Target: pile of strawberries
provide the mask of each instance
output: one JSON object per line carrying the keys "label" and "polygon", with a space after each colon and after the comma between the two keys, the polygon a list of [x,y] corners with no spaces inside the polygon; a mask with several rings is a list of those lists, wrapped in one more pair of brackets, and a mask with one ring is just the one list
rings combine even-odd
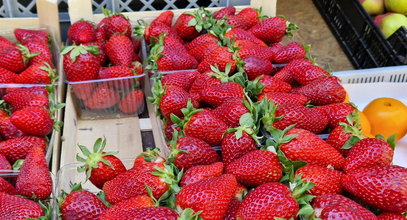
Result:
{"label": "pile of strawberries", "polygon": [[[45,206],[48,202],[53,188],[52,180],[46,158],[47,138],[54,128],[58,130],[59,122],[54,122],[56,110],[63,108],[63,104],[57,104],[55,96],[55,84],[58,79],[52,62],[53,58],[49,46],[49,35],[43,31],[33,30],[15,29],[14,33],[16,38],[20,43],[13,44],[5,38],[1,38],[0,84],[9,85],[0,89],[0,200],[0,219],[35,218],[46,215],[51,216],[51,210]],[[10,83],[25,84],[52,84],[45,87],[35,86],[10,85]]]}
{"label": "pile of strawberries", "polygon": [[[160,157],[156,150],[149,150],[136,157],[132,168],[126,169],[122,162],[111,152],[103,152],[107,140],[97,139],[92,153],[83,146],[79,146],[85,157],[77,157],[84,165],[78,168],[101,191],[96,195],[79,187],[59,200],[61,217],[66,220],[72,216],[102,219],[242,219],[406,219],[403,215],[407,210],[407,168],[391,165],[394,152],[394,136],[385,141],[382,137],[369,138],[363,135],[360,125],[359,112],[353,105],[345,102],[346,92],[337,78],[307,59],[304,47],[294,42],[283,46],[280,42],[293,26],[280,17],[264,18],[256,10],[249,8],[235,14],[235,8],[227,7],[212,14],[204,9],[182,14],[172,27],[173,12],[164,12],[149,25],[140,20],[136,32],[144,35],[151,48],[147,67],[155,71],[186,70],[155,75],[151,100],[155,103],[165,125],[164,132],[169,141],[167,158]],[[277,72],[272,67],[274,63],[287,63],[285,67]],[[319,134],[329,134],[325,141]]]}
{"label": "pile of strawberries", "polygon": [[[140,87],[144,77],[134,77],[137,75],[142,75],[144,70],[139,55],[141,44],[140,39],[132,38],[132,28],[129,20],[123,14],[112,14],[109,10],[104,10],[106,17],[99,22],[97,26],[87,21],[82,20],[75,23],[68,29],[68,41],[73,45],[65,47],[62,51],[64,58],[63,64],[66,77],[72,87],[75,97],[79,100],[82,109],[97,111],[103,110],[106,112],[115,112],[128,114],[141,113],[144,107],[144,94]],[[99,80],[94,82],[90,80]]]}

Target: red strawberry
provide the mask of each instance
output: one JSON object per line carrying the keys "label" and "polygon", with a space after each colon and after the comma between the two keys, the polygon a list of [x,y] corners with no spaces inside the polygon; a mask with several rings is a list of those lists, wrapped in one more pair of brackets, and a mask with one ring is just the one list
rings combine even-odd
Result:
{"label": "red strawberry", "polygon": [[199,34],[195,25],[190,25],[190,22],[193,18],[196,22],[197,20],[194,15],[189,14],[185,13],[182,13],[178,18],[175,23],[173,27],[173,30],[184,40],[188,41],[192,40],[198,36]]}
{"label": "red strawberry", "polygon": [[107,208],[103,203],[97,196],[90,192],[84,190],[80,190],[71,193],[65,198],[60,208],[62,218],[67,220],[82,219],[97,219]]}
{"label": "red strawberry", "polygon": [[329,165],[333,166],[336,169],[341,169],[345,163],[345,159],[338,151],[316,135],[316,134],[306,130],[293,128],[286,133],[288,135],[298,135],[289,142],[281,144],[280,148],[287,158],[294,161],[298,161],[297,160],[306,162],[311,165],[316,165],[326,167]]}
{"label": "red strawberry", "polygon": [[[96,42],[104,44],[105,42],[106,44],[107,39],[106,35],[106,31],[104,30],[104,26],[102,27],[100,27],[99,24],[95,31],[95,34]],[[103,19],[108,19],[106,18],[105,18]]]}
{"label": "red strawberry", "polygon": [[85,43],[82,45],[87,46],[97,46],[99,48],[98,52],[99,50],[99,55],[95,56],[99,59],[100,65],[102,65],[106,64],[107,58],[107,56],[105,52],[105,43],[95,42],[88,42],[90,43]]}
{"label": "red strawberry", "polygon": [[213,13],[213,17],[218,20],[224,17],[228,17],[235,14],[236,10],[237,9],[233,6],[228,6],[230,7],[225,7],[221,9],[220,10]]}
{"label": "red strawberry", "polygon": [[316,217],[326,220],[331,219],[352,219],[377,220],[376,216],[371,212],[357,203],[350,199],[338,194],[326,194],[321,196],[316,197],[313,201],[313,207],[316,211]]}
{"label": "red strawberry", "polygon": [[319,196],[332,193],[339,194],[343,191],[341,184],[341,178],[343,175],[341,172],[333,169],[312,165],[307,165],[298,169],[295,173],[296,176],[301,174],[301,178],[306,182],[311,182],[315,184],[313,188],[309,191],[311,195]]}
{"label": "red strawberry", "polygon": [[[52,57],[52,53],[48,45],[44,43],[44,42],[37,38],[29,38],[23,41],[21,47],[19,44],[19,46],[22,51],[26,51],[29,53],[27,54],[22,54],[29,58],[30,54],[38,54],[29,61],[30,66],[31,65],[37,63],[43,64],[45,62],[51,64],[53,61]],[[25,45],[27,49],[24,48]]]}
{"label": "red strawberry", "polygon": [[135,27],[135,31],[134,32],[136,33],[137,37],[144,37],[147,43],[149,43],[156,42],[159,37],[161,34],[165,34],[166,36],[170,37],[179,42],[182,43],[183,41],[174,30],[171,29],[171,27],[163,23],[159,22],[152,22],[149,26],[146,22],[141,21],[138,23],[140,24]]}
{"label": "red strawberry", "polygon": [[136,196],[124,201],[117,203],[102,213],[99,217],[99,219],[104,220],[108,220],[121,219],[125,217],[121,214],[124,212],[134,212],[136,208],[137,209],[149,207],[153,207],[154,205],[153,199],[148,196],[143,195],[139,196]]}
{"label": "red strawberry", "polygon": [[12,45],[14,46],[11,46],[7,47],[0,51],[0,67],[4,68],[12,72],[19,73],[23,71],[26,67],[27,61],[23,56],[22,52],[17,48],[19,47]]}
{"label": "red strawberry", "polygon": [[231,52],[229,48],[225,47],[219,47],[211,52],[198,66],[198,71],[202,73],[211,70],[211,66],[215,66],[217,65],[220,71],[225,71],[226,69],[227,64],[231,65],[230,69],[230,73],[234,73],[236,66],[236,62],[233,58],[233,52]]}
{"label": "red strawberry", "polygon": [[12,111],[17,111],[27,107],[39,107],[48,108],[49,104],[48,94],[46,90],[44,88],[36,87],[39,89],[35,89],[35,87],[30,87],[32,88],[25,88],[17,90],[13,92],[7,93],[7,94],[3,96],[3,98],[6,102],[12,106]]}
{"label": "red strawberry", "polygon": [[405,187],[407,184],[407,168],[392,165],[381,166],[370,168],[363,168],[347,174],[342,179],[342,184],[346,190],[371,205],[384,211],[401,213],[407,210],[407,188]]}
{"label": "red strawberry", "polygon": [[107,56],[114,65],[130,66],[135,56],[134,50],[132,48],[132,41],[127,37],[121,34],[116,34],[109,39],[105,46]]}
{"label": "red strawberry", "polygon": [[56,74],[56,70],[47,63],[38,64],[40,63],[36,64],[33,64],[26,69],[14,78],[16,83],[25,84],[50,84],[51,80],[50,75]]}
{"label": "red strawberry", "polygon": [[230,203],[229,205],[226,213],[224,219],[231,220],[235,220],[237,219],[236,216],[241,203],[239,200],[233,199]]}
{"label": "red strawberry", "polygon": [[173,138],[173,133],[176,129],[179,133],[180,131],[180,127],[178,127],[175,123],[168,119],[163,118],[165,119],[163,119],[164,129],[165,136],[168,140],[172,140]]}
{"label": "red strawberry", "polygon": [[0,170],[11,170],[12,168],[6,157],[2,154],[0,154]]}
{"label": "red strawberry", "polygon": [[276,63],[288,63],[293,60],[306,58],[305,57],[306,55],[306,51],[302,45],[296,42],[291,42],[282,48],[277,52],[275,54],[273,58],[273,61]]}
{"label": "red strawberry", "polygon": [[261,40],[267,43],[276,43],[281,41],[288,31],[287,28],[287,22],[284,18],[278,17],[271,17],[260,22],[248,30],[251,33]]}
{"label": "red strawberry", "polygon": [[200,62],[202,61],[207,57],[215,50],[221,47],[218,43],[210,42],[206,42],[208,43],[204,43],[196,47],[195,47],[188,51],[198,62]]}
{"label": "red strawberry", "polygon": [[264,75],[259,81],[264,87],[262,91],[263,93],[280,92],[286,93],[291,91],[291,85],[274,77],[266,75]]}
{"label": "red strawberry", "polygon": [[130,67],[134,72],[135,70],[136,75],[140,75],[144,73],[143,65],[139,62],[138,61],[134,61],[134,63],[133,61]]}
{"label": "red strawberry", "polygon": [[238,211],[237,215],[237,219],[262,219],[279,217],[282,218],[287,219],[296,217],[299,210],[299,206],[295,198],[291,195],[291,191],[286,186],[281,183],[274,182],[264,184],[257,187],[247,195],[240,205]]}
{"label": "red strawberry", "polygon": [[346,94],[345,90],[340,83],[338,78],[334,76],[329,76],[325,77],[321,77],[302,87],[291,91],[296,94],[300,94],[306,96],[310,100],[312,105],[326,105],[336,103],[340,103],[344,101]]}
{"label": "red strawberry", "polygon": [[91,83],[83,83],[75,84],[71,84],[71,87],[72,91],[76,98],[83,100],[87,100],[92,94],[95,87],[96,86],[95,83],[89,82]]}
{"label": "red strawberry", "polygon": [[223,219],[226,213],[228,206],[234,195],[235,190],[237,186],[236,180],[234,176],[229,174],[225,174],[219,177],[211,178],[195,183],[183,187],[176,197],[176,207],[182,209],[190,208],[196,212],[201,211],[203,212],[198,215],[204,219]]}
{"label": "red strawberry", "polygon": [[25,158],[32,148],[39,147],[45,149],[47,145],[45,140],[44,139],[44,138],[28,136],[21,136],[23,137],[19,137],[0,142],[0,153],[6,157],[10,163],[14,163],[16,161],[20,159],[25,159]]}
{"label": "red strawberry", "polygon": [[86,163],[78,168],[79,172],[86,172],[86,176],[94,185],[100,189],[102,189],[104,183],[114,178],[121,173],[125,173],[126,169],[121,160],[114,156],[115,152],[103,152],[106,145],[106,139],[103,140],[100,138],[96,140],[93,149],[94,151],[91,153],[85,146],[79,145],[79,147],[85,158],[78,155],[77,156],[78,161]]}
{"label": "red strawberry", "polygon": [[141,39],[139,38],[132,37],[131,40],[132,40],[133,48],[134,52],[137,54],[139,53],[141,46]]}
{"label": "red strawberry", "polygon": [[0,110],[0,118],[7,117],[8,117],[8,113],[4,110]]}
{"label": "red strawberry", "polygon": [[107,39],[109,39],[114,35],[118,33],[122,34],[130,38],[132,33],[132,29],[131,24],[128,18],[121,14],[113,14],[107,10],[105,8],[104,12],[105,16],[109,17],[108,18],[105,22],[105,27],[104,27]]}
{"label": "red strawberry", "polygon": [[332,130],[327,139],[326,142],[332,146],[336,149],[345,157],[348,155],[349,151],[349,149],[342,149],[342,148],[350,138],[352,135],[352,133],[345,132],[343,126],[339,125],[334,129]]}
{"label": "red strawberry", "polygon": [[313,65],[302,65],[304,66],[300,66],[292,68],[291,73],[294,77],[294,78],[298,83],[302,85],[306,85],[319,78],[322,76],[329,76],[329,73],[323,69],[317,66]]}
{"label": "red strawberry", "polygon": [[41,136],[45,136],[49,134],[52,130],[54,122],[50,117],[49,113],[46,109],[37,107],[28,107],[17,111],[12,114],[11,118],[11,122],[19,129],[26,134],[31,135]]}
{"label": "red strawberry", "polygon": [[401,214],[391,213],[383,213],[377,216],[379,220],[405,220],[406,217],[405,216]]}
{"label": "red strawberry", "polygon": [[272,124],[275,128],[283,130],[289,126],[295,124],[295,128],[304,129],[310,131],[317,134],[322,132],[328,124],[328,119],[325,114],[321,113],[320,111],[297,104],[282,104],[284,105],[279,105],[275,113],[275,117],[283,117]]}
{"label": "red strawberry", "polygon": [[394,152],[389,144],[382,140],[377,138],[366,138],[357,142],[350,150],[345,162],[344,171],[347,173],[363,168],[378,167],[383,166],[390,165],[393,159]]}
{"label": "red strawberry", "polygon": [[120,95],[114,90],[109,86],[105,84],[101,84],[94,90],[92,94],[85,102],[85,106],[90,109],[103,109],[112,107],[117,104],[120,100]]}
{"label": "red strawberry", "polygon": [[52,184],[52,180],[45,156],[45,149],[41,147],[33,147],[30,151],[24,161],[20,169],[20,173],[18,175],[16,183],[16,189],[18,194],[24,196],[31,198],[42,199],[46,199],[51,195],[53,187]]}
{"label": "red strawberry", "polygon": [[249,56],[244,58],[243,59],[244,64],[245,62],[243,69],[246,73],[247,75],[249,80],[253,80],[260,76],[265,75],[267,75],[271,73],[273,69],[273,67],[270,61],[262,59],[258,57],[254,56]]}
{"label": "red strawberry", "polygon": [[126,77],[130,77],[134,75],[133,71],[129,67],[123,66],[112,66],[108,67],[99,72],[99,78],[104,79],[115,78]]}
{"label": "red strawberry", "polygon": [[39,30],[33,30],[17,28],[15,29],[14,30],[14,34],[17,40],[21,42],[29,38],[37,38],[41,40],[44,44],[48,44],[49,40],[49,35],[47,32]]}
{"label": "red strawberry", "polygon": [[223,139],[222,142],[222,156],[225,166],[240,158],[250,152],[256,150],[258,145],[257,144],[255,140],[245,131],[242,131],[242,136],[238,138],[237,136],[237,132],[227,133]]}
{"label": "red strawberry", "polygon": [[15,195],[17,194],[16,190],[13,185],[12,185],[7,181],[4,179],[0,177],[0,193],[6,193],[10,195]]}
{"label": "red strawberry", "polygon": [[[249,32],[240,28],[232,28],[232,29],[228,31],[225,35],[225,37],[232,41],[234,38],[236,41],[241,40],[245,40],[250,41],[259,46],[265,48],[267,48],[267,45],[261,40],[256,37],[256,36]],[[246,42],[245,44],[247,44]],[[242,46],[241,44],[240,46]]]}
{"label": "red strawberry", "polygon": [[276,182],[280,180],[282,176],[282,166],[276,154],[269,151],[259,150],[254,150],[246,154],[230,163],[226,168],[226,173],[233,174],[236,178],[238,182],[250,187],[254,187],[270,182]]}
{"label": "red strawberry", "polygon": [[63,65],[66,76],[68,81],[80,81],[93,80],[97,79],[100,67],[100,61],[97,56],[100,54],[98,46],[68,46],[63,49],[61,53],[64,57],[63,58]]}
{"label": "red strawberry", "polygon": [[185,46],[185,48],[189,51],[206,43],[218,43],[219,41],[219,39],[214,35],[209,33],[198,36],[189,43],[188,42]]}
{"label": "red strawberry", "polygon": [[15,79],[18,75],[13,72],[10,71],[4,68],[0,67],[0,83],[5,84],[10,83],[14,83],[15,81]]}
{"label": "red strawberry", "polygon": [[295,94],[287,93],[276,92],[266,93],[262,92],[258,97],[258,101],[260,101],[264,99],[265,98],[270,101],[271,100],[273,100],[274,104],[279,105],[288,104],[292,104],[305,105],[307,102],[308,101],[306,97],[304,96]]}
{"label": "red strawberry", "polygon": [[235,45],[236,47],[240,47],[237,54],[239,55],[239,57],[243,59],[249,56],[254,56],[271,62],[273,55],[272,51],[268,48],[265,48],[251,41],[247,40],[236,40]]}
{"label": "red strawberry", "polygon": [[0,37],[0,50],[4,50],[2,49],[6,48],[10,46],[13,46],[13,43],[6,38],[1,36]]}
{"label": "red strawberry", "polygon": [[347,116],[352,114],[355,110],[355,107],[348,103],[334,103],[336,104],[331,104],[314,108],[321,111],[326,114],[329,120],[329,128],[333,129],[338,126],[342,123],[348,123],[347,118]]}
{"label": "red strawberry", "polygon": [[122,210],[111,218],[107,217],[106,218],[103,214],[100,218],[102,220],[126,219],[150,219],[171,220],[176,220],[179,216],[179,214],[173,210],[169,208],[165,207],[145,207],[143,208],[134,209],[126,210]]}
{"label": "red strawberry", "polygon": [[[181,169],[185,169],[185,170],[197,165],[208,165],[220,161],[219,157],[216,152],[209,144],[204,141],[200,139],[188,136],[179,138],[175,143],[170,143],[171,152],[174,156],[174,164],[177,168]],[[183,152],[179,152],[179,150],[183,150],[189,152],[187,153]]]}
{"label": "red strawberry", "polygon": [[2,117],[0,121],[0,133],[3,138],[7,140],[8,139],[10,139],[22,136],[25,134],[11,123],[11,118],[7,116],[8,117]]}
{"label": "red strawberry", "polygon": [[194,71],[179,71],[181,72],[176,72],[168,74],[165,75],[161,80],[162,85],[169,86],[177,86],[185,90],[185,91],[189,91],[190,88],[195,80],[201,73]]}
{"label": "red strawberry", "polygon": [[238,99],[232,99],[227,101],[215,108],[212,112],[217,118],[222,120],[228,127],[237,127],[239,124],[239,120],[242,115],[249,112],[247,108],[243,103],[242,99],[236,98]]}
{"label": "red strawberry", "polygon": [[122,112],[128,114],[132,114],[138,112],[143,108],[144,102],[144,95],[143,91],[139,90],[135,90],[130,92],[119,102],[119,107]]}
{"label": "red strawberry", "polygon": [[[271,45],[270,43],[269,51],[270,49],[273,53],[273,59],[274,57],[275,56],[277,56],[275,55],[286,48],[287,47],[280,43],[272,43]],[[288,61],[287,63],[289,63]]]}
{"label": "red strawberry", "polygon": [[244,97],[244,90],[242,86],[236,83],[232,82],[227,82],[219,84],[219,85],[207,88],[201,91],[201,97],[200,97],[202,101],[214,107],[218,106],[233,98],[243,99]]}
{"label": "red strawberry", "polygon": [[290,84],[294,84],[295,83],[295,79],[293,75],[291,73],[292,69],[305,65],[312,65],[312,62],[308,60],[302,59],[298,59],[300,60],[294,60],[289,63],[285,66],[278,72],[274,75],[274,77],[279,79]]}
{"label": "red strawberry", "polygon": [[0,219],[16,219],[37,218],[45,215],[40,205],[37,203],[28,199],[22,198],[17,196],[11,195],[1,192],[0,193]]}
{"label": "red strawberry", "polygon": [[93,25],[89,22],[84,20],[80,20],[71,25],[69,29],[68,30],[68,39],[69,43],[74,44],[81,44],[90,42],[94,42],[96,39],[95,29]]}
{"label": "red strawberry", "polygon": [[218,162],[208,165],[200,165],[194,166],[188,169],[184,174],[181,180],[180,185],[182,187],[204,180],[215,177],[218,177],[222,175],[224,166],[223,167],[223,163],[219,162]]}
{"label": "red strawberry", "polygon": [[259,23],[259,16],[260,16],[258,11],[252,8],[246,8],[244,9],[234,16],[229,16],[229,20],[227,20],[227,23],[235,28],[241,28],[245,30],[247,30]]}
{"label": "red strawberry", "polygon": [[172,22],[174,15],[173,11],[165,11],[163,12],[150,23],[153,24],[155,22],[159,22],[164,24],[170,27],[171,27],[172,23]]}
{"label": "red strawberry", "polygon": [[215,86],[221,84],[221,80],[215,77],[213,77],[211,76],[215,73],[210,71],[208,72],[202,73],[202,74],[198,76],[191,86],[190,91],[189,89],[190,94],[194,97],[198,97],[199,100],[200,98],[200,94],[204,89]]}

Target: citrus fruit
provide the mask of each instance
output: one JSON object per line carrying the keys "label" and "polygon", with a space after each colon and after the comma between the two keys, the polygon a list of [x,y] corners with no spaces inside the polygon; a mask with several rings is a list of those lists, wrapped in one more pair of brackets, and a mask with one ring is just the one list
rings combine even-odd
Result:
{"label": "citrus fruit", "polygon": [[350,102],[349,95],[350,94],[346,93],[345,100],[342,102],[347,103],[349,103]]}
{"label": "citrus fruit", "polygon": [[396,99],[390,98],[378,98],[369,103],[365,108],[363,112],[367,118],[370,123],[371,127],[371,133],[374,135],[380,134],[387,138],[392,135],[396,133],[396,140],[401,139],[407,132],[407,106],[400,101]]}
{"label": "citrus fruit", "polygon": [[360,111],[360,119],[361,127],[361,131],[363,135],[368,137],[372,136],[371,131],[371,127],[370,123],[368,119],[364,113]]}

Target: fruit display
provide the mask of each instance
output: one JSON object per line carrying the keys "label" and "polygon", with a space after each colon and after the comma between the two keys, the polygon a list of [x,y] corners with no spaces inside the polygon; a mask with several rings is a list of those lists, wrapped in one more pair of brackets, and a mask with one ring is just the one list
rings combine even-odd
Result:
{"label": "fruit display", "polygon": [[129,116],[141,113],[144,109],[144,94],[142,90],[144,78],[144,71],[140,56],[141,40],[132,36],[132,27],[128,18],[121,14],[114,14],[108,10],[104,10],[105,18],[96,25],[90,22],[83,20],[74,23],[68,30],[68,40],[71,45],[62,49],[63,61],[63,66],[67,82],[70,86],[73,97],[78,106],[78,114],[83,118],[109,118]]}

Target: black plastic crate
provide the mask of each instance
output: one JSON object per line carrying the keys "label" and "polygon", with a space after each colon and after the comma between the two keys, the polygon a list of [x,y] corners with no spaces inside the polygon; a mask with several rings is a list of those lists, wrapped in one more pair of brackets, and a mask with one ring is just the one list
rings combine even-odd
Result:
{"label": "black plastic crate", "polygon": [[402,65],[407,64],[406,60],[407,54],[407,42],[406,38],[407,32],[405,28],[401,28],[387,40],[374,23],[370,15],[364,9],[361,5],[358,0],[312,0],[323,17],[355,68],[359,69],[380,67]]}

